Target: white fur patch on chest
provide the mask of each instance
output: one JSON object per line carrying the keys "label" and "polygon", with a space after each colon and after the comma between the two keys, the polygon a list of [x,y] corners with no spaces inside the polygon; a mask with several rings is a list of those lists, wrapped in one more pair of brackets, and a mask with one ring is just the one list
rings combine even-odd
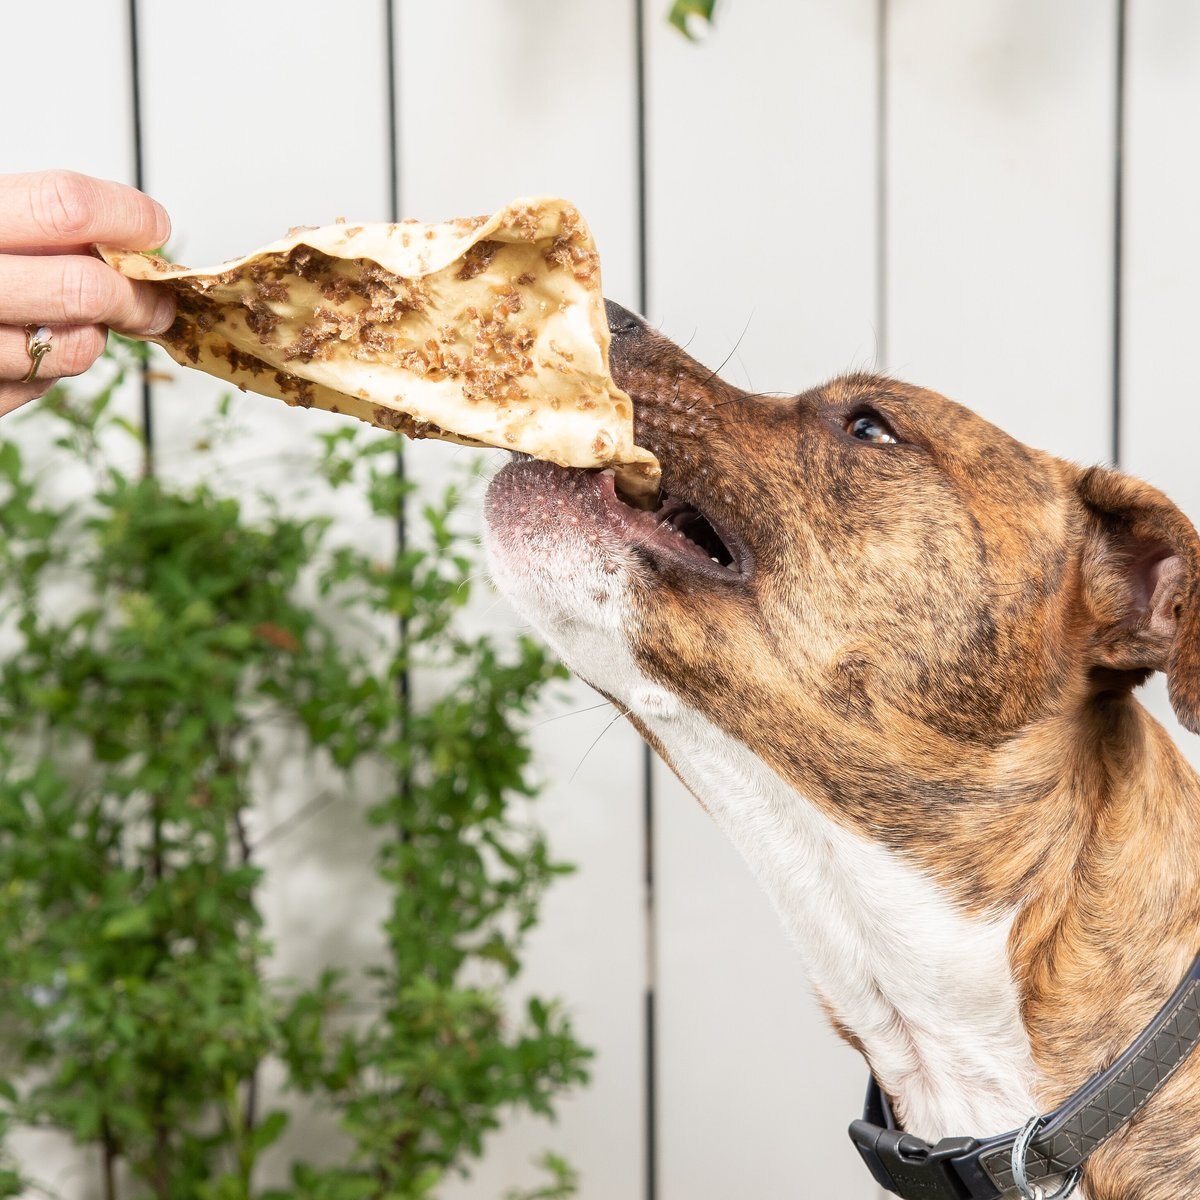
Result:
{"label": "white fur patch on chest", "polygon": [[954,907],[934,882],[890,851],[841,827],[787,785],[746,748],[695,714],[688,714],[671,736],[659,730],[683,778],[733,841],[774,903],[819,992],[835,1015],[862,1043],[881,1086],[899,1103],[906,1129],[930,1140],[949,1135],[987,1136],[1017,1127],[1038,1109],[1033,1096],[1036,1074],[1005,949],[1013,915],[993,920],[971,919]]}

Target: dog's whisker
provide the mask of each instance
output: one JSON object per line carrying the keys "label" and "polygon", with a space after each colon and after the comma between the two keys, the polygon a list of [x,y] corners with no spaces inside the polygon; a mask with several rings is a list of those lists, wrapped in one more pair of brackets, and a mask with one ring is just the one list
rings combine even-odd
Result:
{"label": "dog's whisker", "polygon": [[[507,598],[502,595],[497,595],[492,602],[480,615],[480,620],[484,620],[497,610],[507,606]],[[527,623],[523,626],[517,627],[532,628]]]}
{"label": "dog's whisker", "polygon": [[719,365],[706,377],[700,386],[704,386],[719,374],[722,369],[727,365],[737,352],[755,316],[754,309],[748,316],[742,330],[732,348]]}
{"label": "dog's whisker", "polygon": [[602,739],[621,718],[630,715],[628,710],[618,708],[614,716],[607,723],[590,745],[581,758],[567,781],[568,785],[573,782],[589,756]]}
{"label": "dog's whisker", "polygon": [[558,714],[535,723],[533,728],[539,728],[563,719],[599,710],[610,706],[612,702],[605,700],[600,703]]}
{"label": "dog's whisker", "polygon": [[[731,349],[719,365],[714,369],[700,382],[699,387],[702,389],[715,378],[719,375],[719,374],[735,355],[750,326],[755,314],[752,309],[740,334]],[[685,413],[690,413],[701,400],[698,399],[685,409]]]}
{"label": "dog's whisker", "polygon": [[720,409],[729,404],[744,402],[749,400],[770,398],[777,399],[786,399],[790,393],[776,390],[765,390],[756,392],[743,392],[711,406],[711,410]]}
{"label": "dog's whisker", "polygon": [[480,571],[464,578],[457,586],[455,590],[458,592],[477,583],[486,583],[489,579],[489,574],[485,571]]}

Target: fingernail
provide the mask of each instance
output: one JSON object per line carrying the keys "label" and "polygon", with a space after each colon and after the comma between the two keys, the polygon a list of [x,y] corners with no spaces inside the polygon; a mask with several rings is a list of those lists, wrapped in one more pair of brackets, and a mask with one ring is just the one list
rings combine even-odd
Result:
{"label": "fingernail", "polygon": [[164,208],[156,203],[155,206],[157,210],[156,230],[157,240],[153,248],[158,248],[164,246],[171,236],[171,222],[169,216]]}
{"label": "fingernail", "polygon": [[152,318],[148,325],[147,332],[154,334],[165,332],[174,322],[176,311],[176,306],[173,296],[168,292],[164,292],[157,300]]}

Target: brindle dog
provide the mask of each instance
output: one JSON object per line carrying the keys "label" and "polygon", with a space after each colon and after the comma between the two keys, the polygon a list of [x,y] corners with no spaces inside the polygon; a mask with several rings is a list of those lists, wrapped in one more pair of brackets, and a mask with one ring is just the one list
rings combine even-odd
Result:
{"label": "brindle dog", "polygon": [[[661,458],[665,493],[657,514],[623,504],[609,476],[519,459],[501,470],[488,491],[489,548],[495,578],[575,671],[621,708],[735,841],[769,892],[798,945],[832,1022],[866,1057],[906,1128],[924,1137],[997,1134],[1053,1107],[1124,1049],[1173,990],[1200,947],[1200,778],[1132,693],[1154,670],[1166,671],[1173,706],[1186,727],[1200,732],[1200,542],[1189,520],[1155,488],[1110,470],[1080,467],[1020,444],[955,402],[889,378],[855,373],[789,399],[747,394],[720,380],[630,313],[610,305],[613,376],[635,401],[638,441]],[[1187,1062],[1141,1115],[1089,1159],[1081,1191],[1090,1200],[1171,1200],[1200,1195],[1200,1053]]]}

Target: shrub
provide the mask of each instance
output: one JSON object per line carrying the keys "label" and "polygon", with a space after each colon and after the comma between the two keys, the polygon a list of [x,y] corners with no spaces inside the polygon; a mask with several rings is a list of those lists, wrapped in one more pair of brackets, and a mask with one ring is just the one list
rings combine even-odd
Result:
{"label": "shrub", "polygon": [[[552,859],[542,837],[517,819],[512,801],[534,795],[522,719],[557,668],[538,645],[465,635],[456,617],[468,598],[474,558],[459,527],[455,487],[421,508],[423,535],[386,563],[343,541],[328,519],[291,516],[268,496],[247,504],[206,484],[184,487],[120,470],[113,450],[131,428],[113,414],[112,397],[134,365],[135,347],[117,343],[108,384],[83,399],[57,390],[32,418],[53,450],[56,475],[83,461],[97,483],[81,500],[49,500],[14,442],[0,443],[0,953],[0,1051],[12,1068],[0,1087],[0,1124],[60,1128],[78,1143],[98,1145],[102,1194],[194,1200],[409,1198],[433,1196],[447,1172],[464,1170],[509,1108],[549,1113],[556,1095],[584,1079],[586,1058],[558,1004],[535,997],[519,1020],[506,1019],[499,989],[520,972],[522,944],[547,883],[568,869]],[[282,726],[367,814],[377,842],[375,869],[389,892],[383,956],[359,979],[328,969],[303,984],[276,979],[259,905],[263,844],[287,829],[251,836],[264,763],[279,751]],[[266,1190],[255,1181],[260,1156],[285,1129],[287,1111],[263,1105],[260,1079],[267,1063],[334,1113],[353,1150],[338,1166],[294,1163],[289,1188]],[[311,473],[324,489],[357,488],[383,517],[418,500],[394,472],[394,443],[348,426],[322,438]],[[571,1168],[551,1156],[545,1198],[573,1194]],[[0,1196],[22,1191],[21,1172],[0,1154]],[[406,683],[416,670],[437,689],[415,704]]]}

